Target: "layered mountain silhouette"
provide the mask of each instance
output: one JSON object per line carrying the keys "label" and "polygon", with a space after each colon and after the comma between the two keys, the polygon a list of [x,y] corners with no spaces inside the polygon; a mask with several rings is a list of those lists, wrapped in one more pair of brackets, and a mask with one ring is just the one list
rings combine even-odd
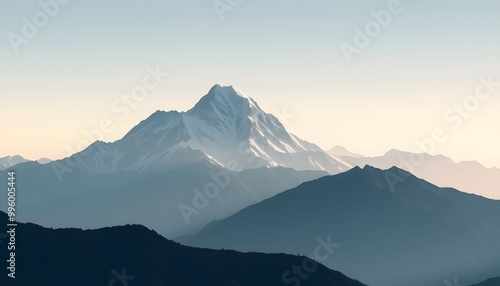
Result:
{"label": "layered mountain silhouette", "polygon": [[[312,275],[281,275],[294,265],[304,261],[304,257],[196,249],[180,246],[147,229],[151,228],[162,235],[195,246],[262,252],[300,254],[319,260],[332,269],[337,269],[372,286],[420,285],[441,286],[444,278],[460,276],[461,282],[470,284],[500,275],[500,202],[448,188],[440,188],[392,165],[400,165],[400,157],[413,155],[394,150],[379,158],[367,158],[338,147],[326,152],[288,132],[276,117],[263,111],[254,100],[235,88],[216,85],[191,109],[185,112],[157,111],[132,129],[122,139],[109,143],[97,141],[84,150],[64,159],[44,164],[15,157],[0,161],[0,185],[6,186],[7,171],[17,171],[17,199],[21,207],[17,214],[18,220],[56,228],[69,227],[89,229],[128,224],[144,224],[88,231],[73,229],[50,230],[31,224],[20,225],[20,245],[29,264],[20,260],[19,269],[31,269],[29,279],[43,277],[52,263],[62,275],[51,281],[55,286],[83,280],[85,286],[105,283],[121,275],[123,266],[139,279],[139,285],[198,285],[202,282],[211,285],[361,285],[337,273],[324,269]],[[406,165],[406,169],[440,186],[461,186],[466,191],[491,197],[496,193],[499,170],[466,163],[457,164],[444,157],[424,155],[425,163],[419,169]],[[97,273],[79,280],[80,268]],[[373,164],[388,170],[354,167]],[[328,253],[318,256],[317,250],[320,245]],[[38,264],[42,265],[34,273],[31,268]],[[68,269],[74,261],[75,269]]]}
{"label": "layered mountain silhouette", "polygon": [[[55,286],[78,285],[144,285],[187,286],[210,285],[239,285],[243,286],[266,285],[281,285],[283,273],[295,265],[301,267],[306,260],[306,267],[301,270],[308,278],[301,280],[301,285],[340,286],[363,286],[363,284],[351,279],[336,271],[331,270],[320,264],[309,261],[304,257],[280,254],[240,253],[233,251],[200,249],[183,246],[160,236],[155,232],[138,225],[131,225],[94,230],[66,229],[49,229],[33,224],[19,224],[16,231],[16,279],[8,278],[5,266],[0,271],[1,285],[23,286],[28,285],[48,285]],[[6,233],[7,215],[0,211],[0,233]],[[2,258],[11,256],[2,242],[0,251]]]}
{"label": "layered mountain silhouette", "polygon": [[374,286],[399,285],[418,286],[422,285],[439,286],[446,277],[460,277],[461,283],[471,283],[500,275],[500,202],[460,192],[450,188],[440,188],[395,167],[385,171],[367,166],[362,169],[358,167],[338,175],[325,177],[306,183],[249,207],[226,219],[214,222],[192,237],[181,237],[178,241],[194,246],[235,249],[241,251],[251,251],[295,253],[312,256],[319,239],[338,246],[323,262],[327,266]]}
{"label": "layered mountain silhouette", "polygon": [[[130,223],[141,224],[154,229],[165,236],[171,238],[196,232],[211,221],[224,218],[246,207],[306,181],[349,169],[346,165],[330,157],[317,146],[288,133],[281,123],[272,115],[264,112],[255,101],[233,87],[223,87],[216,85],[188,112],[158,111],[137,125],[121,139],[111,143],[97,141],[84,150],[67,158],[43,165],[31,161],[14,166],[19,175],[18,186],[24,190],[17,195],[26,208],[18,214],[21,221],[28,221],[51,227],[68,227],[93,228]],[[0,173],[2,182],[8,176]]]}
{"label": "layered mountain silhouette", "polygon": [[[95,228],[131,223],[144,225],[157,231],[166,237],[171,238],[196,232],[211,221],[224,218],[250,205],[261,201],[285,190],[296,186],[305,181],[321,177],[328,173],[320,171],[296,171],[292,169],[279,167],[273,168],[265,167],[234,172],[209,163],[180,163],[164,170],[132,171],[121,171],[109,174],[89,176],[76,173],[71,174],[61,183],[55,178],[53,169],[49,166],[30,162],[16,166],[18,191],[17,198],[24,208],[18,214],[18,220],[26,222],[32,222],[50,227],[62,227]],[[7,185],[7,175],[0,172],[0,184]],[[4,210],[7,204],[3,204],[0,208]]]}
{"label": "layered mountain silhouette", "polygon": [[449,158],[442,155],[432,155],[424,153],[414,153],[401,151],[393,149],[382,156],[374,157],[359,157],[355,155],[341,155],[336,158],[349,165],[363,167],[368,165],[383,169],[387,169],[396,166],[414,174],[432,183],[442,187],[452,187],[468,193],[472,193],[495,199],[500,199],[500,169],[494,167],[489,169],[474,161],[456,163]]}

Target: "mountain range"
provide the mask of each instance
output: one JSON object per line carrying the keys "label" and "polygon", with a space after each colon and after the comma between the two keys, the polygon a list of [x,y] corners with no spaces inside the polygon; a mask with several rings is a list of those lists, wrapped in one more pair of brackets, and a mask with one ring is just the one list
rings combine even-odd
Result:
{"label": "mountain range", "polygon": [[495,167],[491,168],[487,168],[475,161],[461,162],[455,162],[449,158],[443,155],[432,155],[425,153],[406,152],[393,149],[381,156],[373,157],[366,157],[336,148],[329,151],[330,155],[350,166],[356,166],[363,167],[368,165],[383,169],[387,169],[396,166],[441,187],[452,187],[468,193],[478,194],[493,199],[500,199],[500,169]]}
{"label": "mountain range", "polygon": [[336,145],[336,146],[325,152],[328,152],[326,153],[333,157],[345,157],[360,158],[364,158],[365,156],[363,155],[351,152],[344,147],[342,146]]}
{"label": "mountain range", "polygon": [[[91,229],[130,224],[145,225],[108,228],[90,231],[76,229],[50,230],[29,224],[21,226],[35,231],[32,237],[41,237],[36,253],[45,243],[49,251],[62,241],[70,241],[63,250],[87,264],[98,262],[93,254],[99,239],[109,243],[128,233],[140,244],[152,243],[151,248],[135,248],[125,243],[133,255],[128,258],[139,260],[144,254],[161,253],[146,262],[161,264],[152,272],[137,265],[138,273],[149,279],[147,285],[167,281],[173,285],[199,285],[198,277],[186,277],[184,270],[170,268],[176,263],[164,253],[188,254],[184,262],[203,260],[192,269],[203,274],[199,277],[220,285],[265,285],[260,277],[268,277],[265,271],[250,278],[246,267],[261,269],[253,264],[269,259],[271,264],[261,264],[274,272],[277,266],[285,276],[271,279],[268,285],[308,283],[286,272],[280,257],[287,261],[291,256],[270,256],[185,248],[166,240],[145,228],[153,229],[164,237],[197,247],[224,248],[247,252],[284,253],[305,255],[372,286],[439,286],[446,278],[457,277],[470,284],[500,275],[500,201],[492,200],[498,193],[498,168],[487,169],[477,163],[456,163],[445,157],[410,153],[394,150],[380,157],[365,157],[338,146],[326,152],[288,132],[275,116],[262,110],[256,102],[235,87],[215,85],[194,107],[185,112],[157,111],[134,127],[116,142],[96,141],[84,150],[64,159],[43,164],[18,157],[6,158],[0,174],[0,185],[7,185],[7,171],[17,171],[17,199],[22,207],[17,216],[19,221],[36,223],[46,227]],[[347,279],[338,280],[327,271],[308,281],[312,285],[359,285]],[[177,278],[159,275],[160,271],[175,272]],[[102,253],[97,256],[124,258],[116,253]],[[405,160],[419,159],[422,164],[408,164]],[[63,260],[59,253],[50,259]],[[90,250],[90,255],[81,253],[82,249]],[[187,269],[186,263],[179,269]]]}
{"label": "mountain range", "polygon": [[[264,112],[255,101],[233,87],[223,87],[216,85],[188,112],[157,111],[132,129],[121,139],[111,143],[96,141],[84,150],[64,159],[41,165],[35,162],[26,162],[14,166],[21,176],[18,184],[24,190],[17,195],[26,207],[20,214],[20,219],[41,224],[50,227],[69,227],[92,228],[131,223],[141,224],[156,230],[165,236],[171,238],[195,232],[213,220],[224,218],[246,207],[306,181],[332,173],[338,173],[348,169],[346,165],[330,157],[317,146],[288,133],[281,123],[272,115]],[[7,177],[3,174],[0,182]]]}
{"label": "mountain range", "polygon": [[334,246],[331,254],[321,263],[367,283],[372,286],[401,285],[418,286],[422,285],[439,286],[445,278],[459,276],[461,281],[471,283],[500,275],[500,202],[446,188],[440,188],[395,167],[388,170],[382,170],[367,166],[362,169],[358,167],[344,173],[311,181],[244,209],[231,217],[212,223],[193,236],[181,237],[177,240],[192,246],[215,248],[227,248],[245,252],[252,251],[271,253],[297,253],[311,257],[320,240]]}

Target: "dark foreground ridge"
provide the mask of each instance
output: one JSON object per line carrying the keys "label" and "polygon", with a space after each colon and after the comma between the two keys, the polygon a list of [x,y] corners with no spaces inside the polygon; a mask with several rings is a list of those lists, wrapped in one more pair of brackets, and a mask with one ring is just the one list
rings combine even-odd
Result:
{"label": "dark foreground ridge", "polygon": [[[93,230],[67,229],[49,229],[33,224],[19,224],[16,231],[16,279],[8,278],[6,273],[7,239],[3,239],[0,252],[2,256],[0,285],[46,285],[55,286],[78,285],[142,285],[146,286],[159,285],[179,286],[200,285],[274,285],[285,285],[282,280],[283,273],[295,265],[302,266],[306,257],[278,254],[240,253],[235,251],[202,249],[189,247],[173,242],[142,226],[131,225]],[[318,264],[316,270],[307,274],[307,279],[301,281],[300,285],[363,286],[363,284]],[[0,232],[6,234],[7,215],[0,211]]]}
{"label": "dark foreground ridge", "polygon": [[499,286],[500,284],[500,277],[496,278],[492,278],[480,283],[472,285],[470,286]]}

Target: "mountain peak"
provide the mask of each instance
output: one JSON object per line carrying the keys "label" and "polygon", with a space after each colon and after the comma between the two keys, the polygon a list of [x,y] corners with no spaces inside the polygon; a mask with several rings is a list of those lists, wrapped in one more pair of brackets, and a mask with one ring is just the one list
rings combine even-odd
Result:
{"label": "mountain peak", "polygon": [[205,113],[208,110],[218,110],[220,111],[215,113],[227,113],[231,112],[245,114],[249,114],[250,111],[254,109],[260,110],[260,108],[256,102],[236,87],[232,86],[222,86],[216,83],[205,96],[203,96],[193,108],[186,113],[191,114],[195,114],[199,112]]}
{"label": "mountain peak", "polygon": [[[158,111],[142,121],[112,146],[106,146],[106,150],[112,149],[118,156],[113,155],[112,158],[120,158],[120,166],[115,168],[118,164],[110,158],[100,159],[103,163],[101,169],[119,168],[123,170],[142,170],[174,163],[176,156],[183,156],[191,160],[188,162],[203,160],[222,166],[239,170],[263,167],[286,167],[298,170],[319,170],[337,174],[351,167],[327,155],[316,145],[303,140],[288,132],[275,116],[262,110],[256,102],[234,86],[222,86],[217,84],[213,86],[207,94],[202,97],[194,107],[185,112],[169,111]],[[108,154],[110,152],[104,151],[100,153]]]}
{"label": "mountain peak", "polygon": [[232,85],[226,86],[222,86],[218,84],[215,84],[210,90],[208,94],[220,95],[226,97],[230,97],[234,96],[249,99],[249,97],[243,92],[236,87]]}
{"label": "mountain peak", "polygon": [[250,105],[257,106],[256,102],[242,91],[236,87],[232,85],[226,86],[222,86],[216,83],[209,91],[199,102],[206,101],[214,101],[237,104]]}

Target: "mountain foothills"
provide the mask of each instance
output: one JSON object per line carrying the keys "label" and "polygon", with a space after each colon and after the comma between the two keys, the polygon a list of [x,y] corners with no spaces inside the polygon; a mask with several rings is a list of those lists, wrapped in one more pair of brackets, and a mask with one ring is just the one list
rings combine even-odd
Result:
{"label": "mountain foothills", "polygon": [[[500,275],[500,202],[460,192],[450,188],[440,188],[395,167],[385,171],[368,166],[362,169],[358,167],[341,174],[325,177],[306,183],[249,207],[226,219],[212,223],[194,236],[181,237],[178,241],[194,246],[234,249],[240,251],[248,251],[296,253],[316,258],[327,266],[374,286],[399,285],[419,286],[423,285],[440,286],[446,278],[460,277],[461,282],[471,283]],[[332,246],[329,253],[316,252],[318,245],[325,243]],[[390,183],[398,179],[396,184]]]}
{"label": "mountain foothills", "polygon": [[489,169],[474,161],[456,163],[449,158],[442,155],[432,155],[425,153],[414,153],[395,150],[391,150],[382,156],[374,157],[365,157],[349,152],[341,147],[337,147],[329,151],[330,155],[351,166],[356,166],[363,167],[367,165],[383,169],[387,169],[396,166],[441,187],[452,187],[468,193],[472,193],[484,196],[488,198],[500,200],[500,169],[494,167]]}
{"label": "mountain foothills", "polygon": [[[6,267],[2,267],[0,280],[2,285],[51,285],[55,286],[74,285],[145,285],[186,286],[209,285],[239,285],[244,286],[267,285],[281,285],[284,271],[295,266],[305,266],[302,271],[307,276],[300,285],[339,286],[364,286],[364,285],[305,257],[280,254],[239,253],[234,251],[202,249],[187,247],[166,239],[143,226],[131,225],[94,230],[66,229],[53,230],[32,224],[19,224],[16,231],[17,243],[15,280],[6,276]],[[6,213],[0,212],[0,232],[5,233],[8,221]],[[1,247],[1,257],[10,257],[6,247]]]}
{"label": "mountain foothills", "polygon": [[[61,182],[56,179],[50,166],[28,163],[17,166],[17,188],[24,191],[17,193],[17,200],[23,203],[23,210],[17,213],[17,219],[45,225],[49,227],[63,227],[96,228],[130,223],[141,224],[154,229],[166,237],[171,238],[195,232],[213,220],[224,218],[247,206],[258,202],[289,188],[294,187],[305,181],[321,177],[327,174],[320,171],[297,171],[286,168],[263,168],[245,170],[240,172],[232,172],[215,165],[207,163],[183,163],[165,170],[131,171],[119,171],[111,174],[91,176],[76,173],[76,171]],[[6,184],[7,175],[2,175],[0,182]]]}

